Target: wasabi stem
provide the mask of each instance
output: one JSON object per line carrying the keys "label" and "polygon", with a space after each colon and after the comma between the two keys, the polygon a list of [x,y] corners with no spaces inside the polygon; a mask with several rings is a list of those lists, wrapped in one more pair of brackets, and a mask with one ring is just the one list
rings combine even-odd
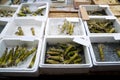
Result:
{"label": "wasabi stem", "polygon": [[24,33],[21,27],[18,27],[17,31],[14,33],[19,36],[23,36],[24,34]]}
{"label": "wasabi stem", "polygon": [[99,44],[98,46],[100,58],[103,62],[105,60],[104,56],[104,52],[103,51],[104,45],[103,44]]}
{"label": "wasabi stem", "polygon": [[29,68],[32,68],[34,64],[36,56],[36,53],[32,59],[31,64],[30,62]]}
{"label": "wasabi stem", "polygon": [[63,24],[61,29],[61,33],[62,33],[66,32],[66,34],[72,35],[74,31],[74,24],[66,20],[65,20]]}
{"label": "wasabi stem", "polygon": [[120,49],[116,49],[116,52],[119,58],[120,58]]}
{"label": "wasabi stem", "polygon": [[88,26],[90,27],[88,27],[91,33],[115,33],[115,29],[113,25],[113,22],[107,20],[103,22],[101,21],[94,20],[90,20],[86,22],[88,22]]}
{"label": "wasabi stem", "polygon": [[48,59],[47,58],[46,63],[51,64],[59,64],[61,62],[57,61]]}
{"label": "wasabi stem", "polygon": [[45,63],[52,64],[77,64],[81,63],[83,59],[82,60],[81,53],[83,53],[83,47],[80,45],[69,43],[65,44],[57,43],[57,44],[53,46],[53,45],[47,49],[46,54],[46,56]]}
{"label": "wasabi stem", "polygon": [[49,56],[48,59],[56,60],[59,61],[63,61],[63,57],[59,56]]}
{"label": "wasabi stem", "polygon": [[35,31],[33,27],[32,26],[31,30],[33,37],[35,35]]}

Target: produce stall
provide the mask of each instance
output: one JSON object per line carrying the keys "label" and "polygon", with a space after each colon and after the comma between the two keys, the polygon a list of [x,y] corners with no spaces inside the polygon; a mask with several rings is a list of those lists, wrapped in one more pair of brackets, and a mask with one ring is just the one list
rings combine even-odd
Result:
{"label": "produce stall", "polygon": [[119,0],[103,0],[105,1],[97,0],[6,0],[1,0],[0,3],[0,75],[5,76],[38,76],[44,74],[49,74],[47,75],[56,74],[86,74],[97,71],[120,71],[120,36],[120,25],[119,4],[120,4]]}

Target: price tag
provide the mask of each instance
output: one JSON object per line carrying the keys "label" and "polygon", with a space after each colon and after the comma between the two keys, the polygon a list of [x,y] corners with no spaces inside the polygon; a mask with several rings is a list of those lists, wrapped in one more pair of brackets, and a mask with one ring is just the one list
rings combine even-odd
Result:
{"label": "price tag", "polygon": [[79,37],[75,38],[74,37],[73,41],[79,44],[89,47],[90,43],[89,42],[86,38],[77,38]]}
{"label": "price tag", "polygon": [[107,5],[99,5],[99,7],[110,7]]}
{"label": "price tag", "polygon": [[66,16],[66,20],[72,22],[79,22],[79,19],[77,18],[67,18]]}

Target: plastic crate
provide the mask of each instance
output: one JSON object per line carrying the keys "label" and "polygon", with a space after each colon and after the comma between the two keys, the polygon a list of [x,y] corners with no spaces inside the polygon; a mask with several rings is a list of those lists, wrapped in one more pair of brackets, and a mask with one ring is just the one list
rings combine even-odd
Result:
{"label": "plastic crate", "polygon": [[[79,8],[83,8],[84,7],[85,8],[87,13],[90,19],[91,18],[95,18],[108,17],[114,16],[114,15],[111,11],[108,5],[80,5]],[[80,9],[79,11],[79,15],[81,13]],[[97,13],[95,13],[96,10]],[[100,12],[101,12],[101,13],[100,14]]]}
{"label": "plastic crate", "polygon": [[[45,32],[45,36],[81,36],[86,35],[83,23],[81,19],[82,18],[49,18],[47,21],[46,29]],[[62,31],[63,25],[65,22],[65,21],[69,21],[72,25],[73,23],[74,28],[73,26],[73,30],[72,34],[67,33],[67,32],[66,28],[63,33]]]}
{"label": "plastic crate", "polygon": [[[120,65],[120,61],[119,57],[117,53],[117,48],[118,50],[120,46],[119,45],[119,39],[116,39],[115,35],[113,36],[94,36],[90,37],[91,44],[90,51],[93,64],[93,68],[90,70],[95,71],[119,71],[120,69],[119,70]],[[101,58],[100,51],[100,45],[102,45],[101,48],[103,52],[103,58]]]}
{"label": "plastic crate", "polygon": [[[44,34],[45,22],[32,19],[14,19],[13,21],[9,22],[6,26],[5,30],[3,30],[5,31],[1,34],[7,37],[33,37],[42,38]],[[21,31],[22,29],[23,35],[19,29],[21,26]],[[31,29],[32,29],[32,27],[34,31],[33,33]]]}
{"label": "plastic crate", "polygon": [[[66,44],[70,42],[73,43],[74,43],[73,39],[75,38],[73,37],[48,37],[44,38],[44,40],[42,50],[41,57],[40,62],[41,60],[39,67],[40,65],[41,73],[42,74],[69,74],[73,73],[71,74],[76,73],[88,73],[90,68],[92,67],[92,65],[89,51],[87,46],[83,46],[83,54],[85,58],[84,58],[82,63],[80,64],[47,64],[45,63],[46,49],[48,48],[48,44],[50,45],[54,45],[56,44],[57,46],[57,43],[66,43]],[[84,37],[77,37],[80,38],[84,38],[88,40],[87,42],[89,42],[89,39]]]}
{"label": "plastic crate", "polygon": [[[4,52],[6,49],[7,47],[8,49],[8,51],[6,56],[5,57],[7,57],[10,53],[9,51],[14,48],[15,51],[17,45],[21,47],[26,47],[26,49],[30,51],[31,50],[34,48],[38,49],[33,53],[31,54],[24,60],[15,65],[14,65],[14,61],[12,61],[13,63],[10,65],[8,65],[8,59],[7,61],[5,65],[4,66],[0,64],[1,65],[0,70],[0,74],[4,76],[37,76],[39,75],[38,70],[39,61],[41,49],[42,40],[33,38],[29,39],[31,38],[28,39],[24,38],[4,38],[0,40],[0,54],[1,52],[0,57],[2,57],[4,53]],[[36,55],[34,64],[30,69],[29,66],[34,55]],[[16,61],[18,58],[18,56],[15,60],[15,63]],[[4,61],[3,61],[4,63],[5,59],[4,57]],[[12,54],[15,55],[15,53]],[[9,61],[10,59],[8,57]]]}

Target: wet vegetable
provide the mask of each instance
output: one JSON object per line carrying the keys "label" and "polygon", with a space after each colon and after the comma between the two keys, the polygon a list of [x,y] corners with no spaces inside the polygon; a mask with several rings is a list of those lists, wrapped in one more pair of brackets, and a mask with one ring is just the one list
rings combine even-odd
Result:
{"label": "wet vegetable", "polygon": [[[8,48],[6,48],[5,52],[3,54],[0,58],[0,63],[1,65],[0,66],[3,66],[4,60],[5,58],[6,60],[6,56],[8,52]],[[4,66],[5,66],[5,65],[4,64]]]}
{"label": "wet vegetable", "polygon": [[46,59],[46,63],[53,64],[59,64],[59,61],[54,60]]}
{"label": "wet vegetable", "polygon": [[66,20],[65,20],[62,26],[59,26],[59,27],[61,31],[61,33],[63,33],[67,34],[72,35],[74,31],[74,26],[75,28],[74,24]]}
{"label": "wet vegetable", "polygon": [[89,27],[88,27],[91,33],[115,33],[115,27],[113,26],[113,22],[109,21],[99,22],[101,21],[92,20],[88,20],[90,21],[87,21]]}
{"label": "wet vegetable", "polygon": [[105,60],[104,55],[104,50],[103,52],[104,45],[102,44],[98,44],[99,55],[101,60],[104,61]]}
{"label": "wet vegetable", "polygon": [[[18,45],[14,48],[8,48],[10,49],[9,51],[7,47],[3,54],[0,58],[0,67],[9,67],[16,66],[20,63],[24,61],[32,54],[36,53],[36,48],[31,48],[33,49],[29,50],[25,47],[19,46]],[[30,66],[32,67],[32,62]],[[34,61],[34,60],[33,59],[33,61]]]}
{"label": "wet vegetable", "polygon": [[120,49],[116,49],[116,52],[119,58],[120,58]]}
{"label": "wet vegetable", "polygon": [[35,31],[33,27],[32,26],[31,30],[33,37],[35,35]]}
{"label": "wet vegetable", "polygon": [[30,62],[29,68],[32,68],[34,64],[36,56],[36,53],[32,59],[31,64]]}
{"label": "wet vegetable", "polygon": [[[18,27],[16,33],[15,31],[15,35],[20,36],[24,36],[24,33],[22,27]],[[35,31],[33,27],[31,28],[30,29],[30,30],[33,36],[35,36]]]}
{"label": "wet vegetable", "polygon": [[29,8],[29,6],[24,6],[24,8],[23,6],[17,15],[22,17],[25,16],[37,16],[38,15],[43,16],[44,15],[43,12],[45,9],[46,8],[42,8],[35,10],[37,11],[31,11]]}
{"label": "wet vegetable", "polygon": [[25,53],[21,53],[23,54],[21,55],[16,59],[15,64],[16,65],[22,61],[23,61],[30,55],[36,52],[36,48],[33,48],[33,49],[29,51],[28,49]]}
{"label": "wet vegetable", "polygon": [[12,48],[9,52],[9,58],[8,56],[7,66],[12,66],[13,62],[13,60],[14,48]]}
{"label": "wet vegetable", "polygon": [[49,56],[48,59],[50,59],[59,61],[63,61],[63,57],[61,56]]}
{"label": "wet vegetable", "polygon": [[17,32],[14,33],[19,36],[23,36],[24,35],[23,31],[21,27],[18,27]]}
{"label": "wet vegetable", "polygon": [[6,10],[0,9],[0,17],[12,17],[15,12],[14,10]]}
{"label": "wet vegetable", "polygon": [[39,9],[32,14],[36,15],[40,15],[43,16],[44,15],[43,12],[45,8],[40,8],[42,9]]}
{"label": "wet vegetable", "polygon": [[64,44],[58,43],[55,45],[47,45],[49,46],[46,52],[46,56],[45,63],[50,64],[79,64],[83,62],[83,46],[81,45],[70,43]]}

